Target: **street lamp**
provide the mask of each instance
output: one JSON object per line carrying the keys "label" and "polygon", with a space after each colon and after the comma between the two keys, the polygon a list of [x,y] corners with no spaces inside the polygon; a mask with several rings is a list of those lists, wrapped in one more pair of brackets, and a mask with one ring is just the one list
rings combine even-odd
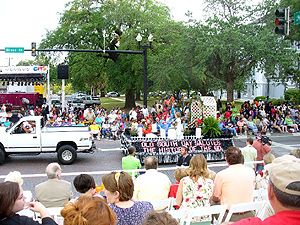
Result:
{"label": "street lamp", "polygon": [[139,45],[139,48],[143,49],[144,61],[144,104],[147,108],[147,50],[148,48],[152,48],[153,35],[151,33],[148,38],[149,44],[150,45],[141,45],[142,38],[141,34],[137,34],[139,35],[136,38],[136,39]]}
{"label": "street lamp", "polygon": [[148,38],[149,44],[150,45],[141,45],[142,37],[139,33],[136,38],[136,39],[138,42],[138,47],[139,49],[143,49],[144,61],[144,104],[147,108],[147,49],[151,49],[152,47],[153,36],[151,33]]}

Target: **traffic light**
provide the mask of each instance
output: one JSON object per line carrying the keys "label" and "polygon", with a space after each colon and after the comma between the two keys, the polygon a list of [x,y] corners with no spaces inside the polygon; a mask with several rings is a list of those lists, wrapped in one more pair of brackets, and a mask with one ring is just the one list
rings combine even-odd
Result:
{"label": "traffic light", "polygon": [[275,12],[276,20],[275,18],[275,23],[277,27],[275,28],[275,32],[276,34],[289,35],[289,15],[290,7],[282,9],[277,9]]}
{"label": "traffic light", "polygon": [[32,53],[31,51],[32,54],[30,55],[35,56],[36,56],[36,42],[32,42],[31,45],[31,49]]}

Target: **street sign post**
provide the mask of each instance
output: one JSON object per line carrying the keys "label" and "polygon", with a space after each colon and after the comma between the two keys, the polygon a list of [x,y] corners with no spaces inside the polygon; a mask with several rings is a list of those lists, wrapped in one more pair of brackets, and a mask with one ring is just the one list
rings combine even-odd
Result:
{"label": "street sign post", "polygon": [[24,53],[24,47],[5,47],[5,53]]}
{"label": "street sign post", "polygon": [[300,12],[296,12],[295,14],[294,12],[294,25],[296,25],[300,24]]}

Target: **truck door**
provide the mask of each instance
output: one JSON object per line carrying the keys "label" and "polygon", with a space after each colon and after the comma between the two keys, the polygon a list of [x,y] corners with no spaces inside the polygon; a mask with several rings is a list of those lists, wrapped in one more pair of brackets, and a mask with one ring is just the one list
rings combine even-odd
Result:
{"label": "truck door", "polygon": [[40,132],[37,132],[36,125],[36,121],[32,120],[27,120],[29,121],[24,121],[17,126],[12,130],[10,131],[10,135],[8,135],[9,140],[6,142],[11,144],[5,148],[9,148],[9,152],[40,152],[41,150],[40,136]]}

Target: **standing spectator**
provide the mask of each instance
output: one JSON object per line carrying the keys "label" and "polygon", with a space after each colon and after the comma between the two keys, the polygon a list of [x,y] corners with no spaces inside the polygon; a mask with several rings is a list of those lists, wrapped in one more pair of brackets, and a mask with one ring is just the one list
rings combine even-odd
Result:
{"label": "standing spectator", "polygon": [[168,199],[168,196],[171,185],[171,183],[167,175],[157,171],[158,165],[158,159],[152,156],[149,156],[145,159],[144,166],[146,170],[146,173],[137,177],[135,181],[134,195],[134,199],[143,201],[160,200]]}
{"label": "standing spectator", "polygon": [[111,172],[110,174],[106,174],[102,177],[102,181],[104,186],[104,192],[111,209],[116,213],[118,222],[117,223],[118,225],[137,224],[141,224],[141,221],[145,219],[149,212],[153,210],[153,207],[151,203],[146,201],[134,201],[132,200],[134,189],[134,184],[131,176],[127,173],[123,171],[119,173],[115,172]]}
{"label": "standing spectator", "polygon": [[[244,163],[246,162],[255,161],[255,160],[257,157],[257,150],[252,146],[253,142],[253,138],[249,137],[248,136],[246,143],[246,147],[242,148],[241,150],[244,157]],[[252,164],[245,164],[245,166],[251,168],[255,170],[254,163],[250,163]]]}
{"label": "standing spectator", "polygon": [[181,155],[178,159],[178,161],[176,165],[179,166],[189,166],[190,161],[192,157],[192,156],[188,154],[188,147],[184,146],[182,146],[181,149]]}
{"label": "standing spectator", "polygon": [[59,164],[57,163],[51,163],[47,166],[46,170],[47,178],[48,176],[48,181],[38,184],[35,188],[35,192],[36,200],[40,202],[46,207],[59,207],[63,206],[63,204],[73,198],[72,190],[71,189],[71,185],[68,181],[60,180],[61,176],[61,172],[62,170]]}
{"label": "standing spectator", "polygon": [[[256,142],[255,140],[252,146],[257,150],[257,156],[256,161],[262,161],[264,156],[268,153],[271,152],[271,142],[267,137],[263,136],[258,136]],[[256,166],[256,173],[258,173],[264,169],[264,167],[263,163],[258,163]]]}
{"label": "standing spectator", "polygon": [[[23,192],[22,188],[18,183],[14,182],[7,181],[0,183],[0,225],[21,224],[31,225],[35,225],[39,224],[38,222],[33,220],[33,219],[26,216],[19,216],[18,212],[24,209],[25,203],[25,197],[23,196]],[[45,207],[41,203],[37,202],[29,202],[29,209],[35,212],[40,213],[42,220],[42,224],[47,225],[57,225],[53,220]]]}
{"label": "standing spectator", "polygon": [[85,119],[86,117],[86,121],[94,121],[95,117],[95,114],[93,110],[91,109],[93,108],[89,108],[87,113],[86,114]]}
{"label": "standing spectator", "polygon": [[149,116],[149,112],[148,108],[144,105],[144,106],[141,110],[143,114],[145,119],[147,119]]}
{"label": "standing spectator", "polygon": [[[122,169],[124,170],[137,169],[141,169],[141,165],[140,160],[134,157],[136,153],[136,148],[134,146],[130,146],[129,148],[128,146],[128,151],[129,155],[125,157],[122,158]],[[128,172],[128,174],[132,176],[132,172]],[[135,176],[137,176],[137,174],[139,173],[135,172]]]}
{"label": "standing spectator", "polygon": [[275,212],[275,215],[269,217],[262,221],[259,217],[252,218],[248,218],[233,224],[238,225],[249,225],[253,224],[260,225],[281,224],[298,225],[300,220],[300,204],[299,206],[300,198],[300,160],[293,156],[286,155],[276,158],[272,163],[269,172],[270,181],[268,187],[268,197],[273,208]]}
{"label": "standing spectator", "polygon": [[131,121],[133,119],[137,119],[137,113],[135,109],[134,108],[133,106],[132,108],[129,112],[129,120]]}
{"label": "standing spectator", "polygon": [[[225,154],[226,160],[229,166],[228,168],[217,173],[214,183],[214,188],[212,201],[216,202],[220,202],[223,206],[223,204],[228,204],[228,211],[233,203],[235,204],[253,201],[253,194],[255,179],[255,174],[253,170],[244,166],[242,163],[243,161],[243,156],[241,151],[239,148],[231,146],[226,150]],[[237,214],[233,214],[232,221],[237,221],[243,218],[252,217],[254,216],[254,212],[250,211],[241,215]]]}
{"label": "standing spectator", "polygon": [[[203,154],[193,156],[191,160],[190,166],[187,170],[188,176],[183,178],[180,182],[176,198],[176,203],[181,206],[180,209],[186,209],[204,207],[210,207],[210,200],[212,196],[213,192],[213,181],[210,177],[210,173],[207,167],[207,162]],[[211,221],[211,219],[208,215],[203,218],[196,218],[196,222],[204,222]]]}
{"label": "standing spectator", "polygon": [[21,102],[22,100],[22,106],[23,104],[26,112],[27,113],[28,113],[29,107],[28,107],[30,103],[30,101],[26,98],[20,97]]}

